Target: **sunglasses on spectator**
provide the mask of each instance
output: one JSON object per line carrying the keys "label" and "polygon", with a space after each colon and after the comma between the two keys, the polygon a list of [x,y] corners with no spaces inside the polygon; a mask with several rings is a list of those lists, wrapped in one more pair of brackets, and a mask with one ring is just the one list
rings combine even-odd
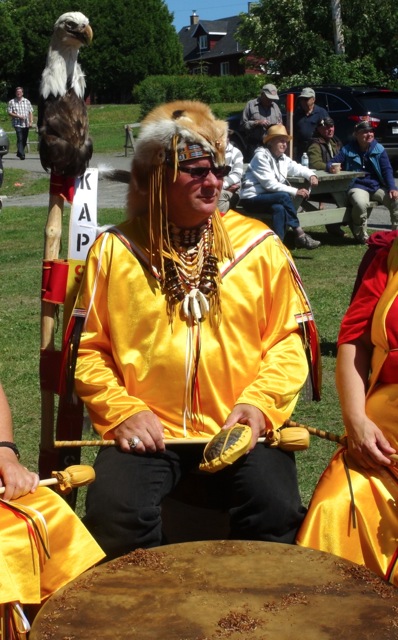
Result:
{"label": "sunglasses on spectator", "polygon": [[217,179],[221,179],[225,177],[230,173],[231,167],[227,165],[216,167],[184,167],[179,164],[178,169],[179,171],[190,174],[192,178],[200,179],[204,179],[208,176],[210,171]]}

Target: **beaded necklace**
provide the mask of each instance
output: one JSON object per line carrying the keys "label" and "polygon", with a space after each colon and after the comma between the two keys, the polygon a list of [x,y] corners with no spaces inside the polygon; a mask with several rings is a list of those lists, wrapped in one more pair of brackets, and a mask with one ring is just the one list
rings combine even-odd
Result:
{"label": "beaded necklace", "polygon": [[214,237],[212,227],[212,218],[210,217],[205,224],[193,229],[180,229],[172,223],[169,228],[170,241],[173,251],[173,257],[165,259],[165,273],[164,286],[169,305],[175,308],[178,303],[182,303],[181,310],[184,318],[195,323],[202,322],[209,313],[212,300],[218,292],[218,285],[219,273],[217,259],[212,253]]}

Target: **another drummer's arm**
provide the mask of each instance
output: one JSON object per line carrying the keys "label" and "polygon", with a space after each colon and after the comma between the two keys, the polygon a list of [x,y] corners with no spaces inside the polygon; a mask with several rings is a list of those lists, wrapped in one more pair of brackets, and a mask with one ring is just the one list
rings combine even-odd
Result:
{"label": "another drummer's arm", "polygon": [[365,402],[371,359],[372,347],[370,341],[370,336],[365,334],[361,337],[348,343],[344,343],[339,346],[336,367],[336,384],[339,396],[342,414],[348,437],[348,449],[350,454],[359,466],[365,469],[377,469],[380,465],[388,466],[392,463],[387,456],[395,452],[377,425],[366,416]]}
{"label": "another drummer's arm", "polygon": [[1,499],[8,500],[15,499],[30,492],[35,492],[39,481],[38,475],[29,471],[19,463],[17,456],[13,449],[9,446],[1,443],[13,443],[13,434],[11,413],[8,401],[3,388],[0,383],[0,487],[5,487],[5,493],[0,496]]}

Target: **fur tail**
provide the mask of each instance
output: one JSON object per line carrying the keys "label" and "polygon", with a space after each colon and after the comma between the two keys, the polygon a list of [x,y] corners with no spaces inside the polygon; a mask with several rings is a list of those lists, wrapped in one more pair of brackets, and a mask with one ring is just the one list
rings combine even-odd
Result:
{"label": "fur tail", "polygon": [[118,170],[106,165],[100,164],[98,167],[99,174],[99,178],[122,183],[129,184],[130,180],[130,171],[124,170]]}

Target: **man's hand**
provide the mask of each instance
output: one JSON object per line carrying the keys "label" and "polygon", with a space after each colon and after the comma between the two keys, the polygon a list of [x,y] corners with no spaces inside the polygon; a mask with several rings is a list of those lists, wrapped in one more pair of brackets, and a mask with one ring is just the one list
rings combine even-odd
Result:
{"label": "man's hand", "polygon": [[19,463],[13,451],[2,447],[0,454],[0,486],[5,488],[4,494],[0,494],[0,498],[4,500],[14,500],[29,493],[34,493],[39,483],[39,476],[35,473],[31,472]]}
{"label": "man's hand", "polygon": [[318,185],[318,179],[316,175],[312,175],[309,180],[312,187]]}
{"label": "man's hand", "polygon": [[[166,450],[163,439],[163,427],[158,417],[152,412],[148,410],[144,410],[128,418],[114,429],[115,439],[117,444],[122,451],[143,454],[148,452],[153,453]],[[138,444],[132,449],[129,442],[134,437],[139,439]]]}
{"label": "man's hand", "polygon": [[252,442],[249,450],[252,450],[256,444],[259,437],[264,435],[266,430],[266,424],[264,415],[258,408],[252,405],[242,403],[235,406],[225,422],[225,425],[221,428],[228,429],[238,423],[248,425],[252,430]]}
{"label": "man's hand", "polygon": [[391,190],[389,193],[390,198],[393,200],[397,200],[398,198],[398,190]]}

